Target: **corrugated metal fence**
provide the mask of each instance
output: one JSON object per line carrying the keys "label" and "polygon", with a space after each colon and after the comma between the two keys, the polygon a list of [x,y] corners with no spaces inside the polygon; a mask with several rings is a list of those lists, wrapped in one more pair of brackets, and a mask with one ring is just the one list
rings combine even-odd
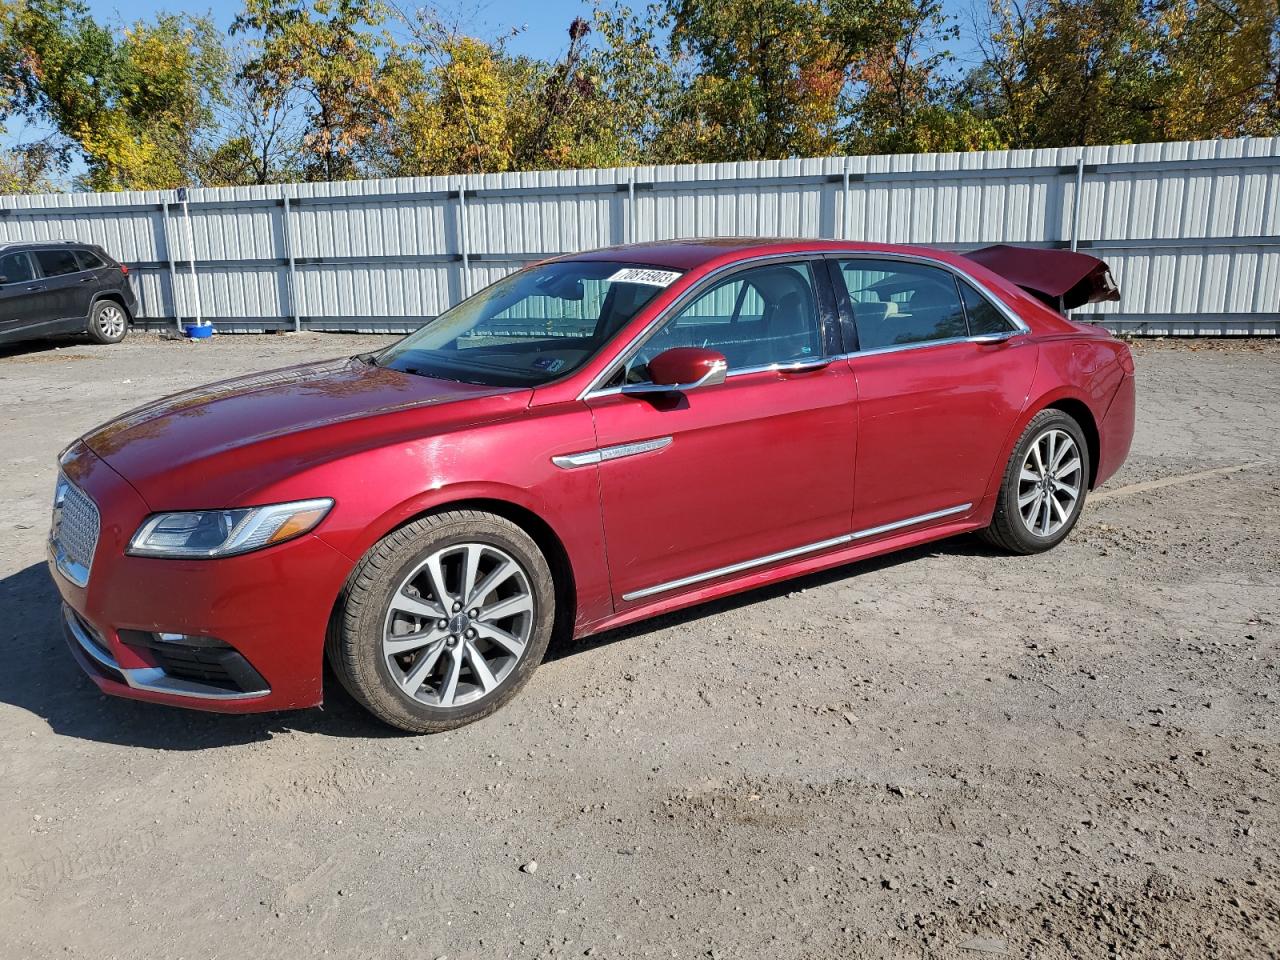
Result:
{"label": "corrugated metal fence", "polygon": [[[1280,138],[1036,150],[856,157],[422,178],[192,190],[189,207],[202,313],[223,330],[315,329],[389,332],[411,328],[513,269],[548,256],[626,242],[682,237],[748,235],[831,238],[922,244],[960,250],[998,242],[1082,249],[1109,261],[1123,291],[1122,302],[1076,313],[1118,330],[1147,334],[1276,334],[1280,324]],[[99,243],[133,270],[143,318],[156,326],[193,316],[195,301],[188,265],[193,253],[174,192],[0,197],[0,240],[74,239]]]}

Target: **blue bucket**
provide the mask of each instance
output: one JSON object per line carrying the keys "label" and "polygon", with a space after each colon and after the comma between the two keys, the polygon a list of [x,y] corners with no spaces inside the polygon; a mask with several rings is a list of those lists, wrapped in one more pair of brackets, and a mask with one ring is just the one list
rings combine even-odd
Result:
{"label": "blue bucket", "polygon": [[188,338],[197,339],[203,339],[211,337],[213,333],[213,326],[210,324],[193,324],[184,326],[184,333]]}

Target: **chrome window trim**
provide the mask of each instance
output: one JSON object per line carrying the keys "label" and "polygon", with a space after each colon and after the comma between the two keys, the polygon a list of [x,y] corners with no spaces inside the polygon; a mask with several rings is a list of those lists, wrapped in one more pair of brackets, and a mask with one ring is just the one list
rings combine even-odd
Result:
{"label": "chrome window trim", "polygon": [[643,588],[623,595],[623,601],[631,601],[716,579],[812,553],[843,545],[903,528],[959,514],[972,509],[972,502],[853,532],[836,537],[771,554]]}
{"label": "chrome window trim", "polygon": [[[894,260],[940,268],[965,281],[1017,328],[1010,336],[1032,333],[1030,326],[984,284],[965,269],[942,260],[917,254],[870,251],[843,251],[820,248],[815,250],[761,255],[742,259],[717,268],[702,278],[638,332],[627,345],[578,395],[577,400],[611,396],[621,392],[620,387],[596,389],[615,374],[620,364],[625,364],[661,324],[703,292],[705,287],[725,274],[749,266],[775,261],[824,259],[829,260],[865,259],[870,260]],[[979,335],[861,350],[822,358],[829,361],[846,360],[857,356],[965,342],[983,342]],[[773,364],[728,371],[726,378],[775,370],[781,365]]]}
{"label": "chrome window trim", "polygon": [[[779,373],[815,371],[829,366],[837,360],[846,359],[850,355],[834,355],[808,361],[786,362],[740,368],[736,370],[731,369],[726,372],[725,379],[754,374],[772,372]],[[624,386],[601,388],[591,393],[589,398],[606,397],[626,393]]]}
{"label": "chrome window trim", "polygon": [[571,454],[558,455],[551,458],[553,464],[563,469],[572,469],[637,455],[662,449],[671,444],[673,439],[672,435],[643,441],[639,441],[598,448]]}

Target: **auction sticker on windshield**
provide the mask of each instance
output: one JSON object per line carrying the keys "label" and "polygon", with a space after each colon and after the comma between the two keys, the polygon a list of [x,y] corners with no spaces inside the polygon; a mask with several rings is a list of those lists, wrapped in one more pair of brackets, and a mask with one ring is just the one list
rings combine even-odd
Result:
{"label": "auction sticker on windshield", "polygon": [[635,283],[663,287],[668,286],[680,276],[679,272],[640,268],[622,268],[607,278],[607,282],[616,282]]}

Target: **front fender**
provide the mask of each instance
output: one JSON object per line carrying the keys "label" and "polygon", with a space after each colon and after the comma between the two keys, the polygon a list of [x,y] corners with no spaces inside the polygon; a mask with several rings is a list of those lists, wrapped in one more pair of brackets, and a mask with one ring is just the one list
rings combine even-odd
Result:
{"label": "front fender", "polygon": [[[578,626],[612,614],[598,482],[595,467],[565,470],[553,464],[551,457],[595,447],[594,428],[586,405],[568,405],[512,421],[471,427],[446,435],[420,439],[356,453],[290,478],[290,489],[322,492],[335,500],[334,508],[315,533],[350,560],[353,566],[384,536],[427,512],[479,501],[509,505],[538,519],[560,542],[574,581]],[[293,499],[282,490],[275,496],[261,496],[262,501]]]}

